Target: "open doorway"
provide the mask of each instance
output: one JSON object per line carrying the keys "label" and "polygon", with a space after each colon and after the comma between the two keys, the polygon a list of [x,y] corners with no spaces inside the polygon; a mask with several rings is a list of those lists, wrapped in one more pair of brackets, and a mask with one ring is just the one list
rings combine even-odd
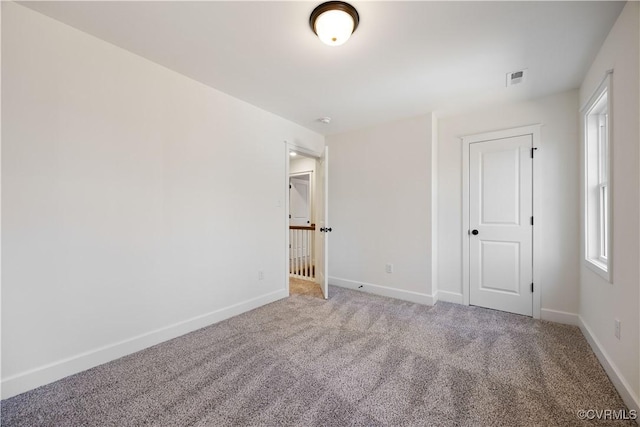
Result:
{"label": "open doorway", "polygon": [[[328,234],[333,230],[328,225],[328,179],[329,175],[328,162],[328,146],[318,153],[296,146],[285,141],[286,169],[286,222],[287,226],[286,235],[286,270],[287,276],[286,287],[291,295],[292,282],[290,277],[294,275],[294,293],[300,280],[306,280],[304,284],[315,290],[314,282],[320,287],[322,298],[327,299],[329,295],[328,278],[328,259],[329,243]],[[293,237],[297,229],[303,229],[307,237]],[[292,196],[294,200],[294,211],[290,210]]]}
{"label": "open doorway", "polygon": [[321,288],[317,281],[316,272],[317,259],[316,254],[316,221],[317,213],[315,209],[317,204],[315,199],[316,193],[317,160],[291,150],[289,160],[289,291],[290,295],[305,295],[320,298],[324,298]]}

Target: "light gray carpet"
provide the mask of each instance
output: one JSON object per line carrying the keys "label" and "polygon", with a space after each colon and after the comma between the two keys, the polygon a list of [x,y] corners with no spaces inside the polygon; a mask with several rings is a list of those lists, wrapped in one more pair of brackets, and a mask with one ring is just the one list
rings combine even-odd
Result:
{"label": "light gray carpet", "polygon": [[485,309],[442,303],[429,307],[332,287],[328,301],[299,294],[2,402],[1,426],[223,426],[227,425],[364,426],[502,426],[636,425],[629,421],[580,421],[575,414],[580,409],[622,409],[626,408],[578,329]]}

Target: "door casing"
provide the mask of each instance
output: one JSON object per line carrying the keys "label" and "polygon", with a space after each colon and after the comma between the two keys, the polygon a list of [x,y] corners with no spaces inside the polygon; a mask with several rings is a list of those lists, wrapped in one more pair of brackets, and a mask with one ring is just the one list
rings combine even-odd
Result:
{"label": "door casing", "polygon": [[541,146],[540,129],[542,124],[535,124],[526,126],[482,133],[462,137],[462,151],[463,155],[462,176],[462,288],[463,305],[470,305],[469,242],[469,214],[470,210],[469,201],[469,156],[470,144],[480,142],[526,135],[531,135],[534,149],[533,170],[533,214],[534,218],[533,235],[533,281],[534,285],[533,300],[533,317],[539,320],[541,313],[541,294],[544,286],[540,262],[541,258],[541,229],[543,225],[541,219],[541,202],[542,196],[541,175],[541,162],[544,158]]}

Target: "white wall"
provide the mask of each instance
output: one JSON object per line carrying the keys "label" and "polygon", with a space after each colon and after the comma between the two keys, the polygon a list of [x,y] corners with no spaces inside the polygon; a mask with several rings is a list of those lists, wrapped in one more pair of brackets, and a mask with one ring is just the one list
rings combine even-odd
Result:
{"label": "white wall", "polygon": [[305,172],[309,172],[310,171],[315,173],[316,165],[316,160],[312,158],[300,156],[296,156],[295,158],[291,158],[290,165],[290,174]]}
{"label": "white wall", "polygon": [[[279,298],[286,296],[285,247],[287,233],[284,206],[286,188],[284,139],[320,153],[325,141],[321,136],[14,3],[2,2],[2,369],[2,392],[4,398]],[[264,281],[257,281],[259,268],[264,271]]]}
{"label": "white wall", "polygon": [[[640,263],[640,217],[639,156],[640,134],[638,123],[640,115],[639,30],[639,3],[628,2],[608,36],[591,66],[580,89],[580,106],[584,105],[604,77],[607,70],[613,69],[612,84],[612,130],[611,151],[612,155],[611,180],[613,224],[612,242],[613,270],[613,283],[609,283],[586,267],[581,251],[580,315],[584,331],[627,404],[638,408],[640,392],[640,336],[639,301],[640,273],[637,268]],[[614,337],[614,321],[617,317],[621,322],[621,340]]]}
{"label": "white wall", "polygon": [[536,218],[536,227],[541,227],[543,251],[541,259],[537,260],[541,270],[541,317],[571,323],[577,323],[579,274],[578,270],[579,214],[578,171],[578,95],[576,90],[526,102],[498,106],[458,116],[439,119],[438,146],[439,171],[438,176],[439,288],[440,298],[447,294],[450,301],[462,302],[462,199],[461,188],[462,146],[460,137],[489,131],[505,129],[538,123],[542,124],[540,146],[536,153],[537,162],[541,162],[542,176],[542,195],[541,218]]}
{"label": "white wall", "polygon": [[[432,160],[432,114],[379,125],[371,128],[327,137],[327,144],[330,148],[329,175],[329,226],[334,229],[330,236],[329,283],[339,285],[363,290],[402,299],[430,304],[434,302],[431,277],[432,235],[431,210]],[[385,272],[386,263],[394,264],[394,272],[390,274]]]}

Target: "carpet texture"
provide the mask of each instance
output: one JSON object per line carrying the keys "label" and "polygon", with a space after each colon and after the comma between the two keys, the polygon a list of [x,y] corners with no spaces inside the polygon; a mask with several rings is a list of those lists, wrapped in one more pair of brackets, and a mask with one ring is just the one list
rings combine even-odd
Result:
{"label": "carpet texture", "polygon": [[304,295],[313,296],[317,298],[324,298],[321,289],[319,285],[313,281],[295,278],[289,278],[289,285],[290,295]]}
{"label": "carpet texture", "polygon": [[509,426],[636,425],[630,421],[581,421],[576,414],[579,409],[626,409],[578,328],[480,308],[443,303],[430,307],[333,287],[328,301],[298,294],[244,314],[1,402],[1,426],[279,426]]}

